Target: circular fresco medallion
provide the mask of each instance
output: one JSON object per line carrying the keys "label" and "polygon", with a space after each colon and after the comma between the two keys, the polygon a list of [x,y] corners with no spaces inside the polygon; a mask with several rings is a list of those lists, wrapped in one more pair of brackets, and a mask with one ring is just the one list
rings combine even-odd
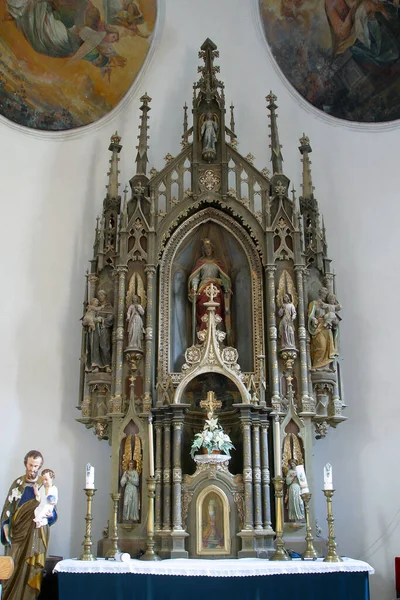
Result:
{"label": "circular fresco medallion", "polygon": [[293,86],[309,103],[328,114],[351,121],[364,122],[382,122],[400,119],[400,0],[259,0],[262,21],[267,40],[273,55],[282,72]]}
{"label": "circular fresco medallion", "polygon": [[117,105],[134,81],[148,52],[156,17],[156,0],[3,0],[0,5],[0,111],[6,118],[19,124],[33,129],[58,131],[72,129],[92,123],[105,115]]}

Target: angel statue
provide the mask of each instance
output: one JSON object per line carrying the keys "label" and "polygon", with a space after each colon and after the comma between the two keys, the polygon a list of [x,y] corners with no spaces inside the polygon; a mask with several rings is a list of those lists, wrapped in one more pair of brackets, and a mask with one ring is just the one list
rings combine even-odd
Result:
{"label": "angel statue", "polygon": [[200,137],[203,142],[202,155],[205,160],[211,161],[215,158],[216,154],[216,144],[218,137],[218,127],[217,116],[210,112],[203,114],[200,118]]}
{"label": "angel statue", "polygon": [[294,322],[297,315],[296,308],[297,300],[297,296],[292,279],[287,271],[284,271],[281,276],[277,295],[278,315],[281,319],[279,325],[279,337],[282,349],[296,349]]}
{"label": "angel statue", "polygon": [[301,495],[301,490],[296,470],[296,466],[304,463],[303,455],[299,438],[296,434],[291,432],[286,435],[284,443],[283,452],[282,468],[285,478],[286,490],[284,499],[288,512],[288,520],[293,523],[294,528],[302,526],[296,523],[299,521],[304,521],[305,516],[304,509],[304,504]]}

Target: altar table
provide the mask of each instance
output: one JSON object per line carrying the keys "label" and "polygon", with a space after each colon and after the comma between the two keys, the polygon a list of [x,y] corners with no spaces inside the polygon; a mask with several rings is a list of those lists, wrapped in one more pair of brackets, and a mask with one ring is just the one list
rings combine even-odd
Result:
{"label": "altar table", "polygon": [[231,559],[213,560],[191,559],[169,559],[158,562],[145,562],[133,559],[125,563],[98,559],[92,562],[86,562],[73,559],[63,560],[56,565],[54,571],[58,573],[59,587],[59,600],[176,600],[184,597],[190,600],[280,600],[286,598],[294,600],[369,600],[369,577],[374,571],[370,565],[362,561],[345,558],[342,563],[325,563],[321,559],[311,562],[297,561],[273,562],[262,559]]}

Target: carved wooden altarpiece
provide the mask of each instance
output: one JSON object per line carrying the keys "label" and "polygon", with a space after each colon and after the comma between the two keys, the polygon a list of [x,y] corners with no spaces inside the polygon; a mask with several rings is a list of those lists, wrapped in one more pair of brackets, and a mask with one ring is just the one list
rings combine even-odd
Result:
{"label": "carved wooden altarpiece", "polygon": [[[239,154],[233,106],[227,123],[224,84],[218,79],[219,67],[214,64],[219,52],[208,38],[200,49],[200,78],[194,85],[191,126],[185,104],[181,151],[176,156],[166,155],[163,169],[147,171],[148,125],[151,98],[145,94],[142,99],[135,173],[121,201],[118,191],[118,155],[122,148],[118,134],[111,137],[109,181],[102,214],[96,226],[94,246],[84,304],[80,398],[81,421],[101,439],[108,440],[112,449],[111,493],[120,492],[119,547],[135,556],[140,549],[146,550],[147,480],[149,473],[148,416],[153,413],[155,433],[155,549],[164,557],[226,557],[267,556],[273,551],[274,525],[274,499],[269,480],[282,466],[285,478],[292,461],[304,465],[313,492],[312,439],[324,437],[329,429],[344,420],[338,359],[338,330],[340,306],[336,299],[325,233],[311,179],[309,138],[300,138],[303,171],[302,194],[298,201],[282,168],[282,154],[278,134],[275,95],[267,95],[271,134],[270,139],[272,171],[256,169],[253,156]],[[211,389],[220,404],[218,420],[235,445],[231,458],[191,459],[190,448],[195,434],[203,428],[205,413],[200,404]],[[304,541],[305,527],[301,514],[293,515],[287,478],[284,495],[284,537]],[[269,441],[271,419],[278,420],[280,437]],[[276,443],[281,447],[282,465],[277,465]],[[111,544],[107,534],[100,547],[105,552]]]}

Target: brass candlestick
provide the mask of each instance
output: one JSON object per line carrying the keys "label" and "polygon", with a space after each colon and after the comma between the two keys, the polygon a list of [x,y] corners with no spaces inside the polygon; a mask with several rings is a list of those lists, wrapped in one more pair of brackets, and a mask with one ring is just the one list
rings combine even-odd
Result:
{"label": "brass candlestick", "polygon": [[317,560],[317,553],[313,545],[313,541],[312,530],[310,523],[309,510],[309,504],[311,497],[311,493],[302,493],[301,496],[303,500],[305,512],[306,524],[306,535],[305,539],[307,543],[306,549],[302,557],[303,560]]}
{"label": "brass candlestick", "polygon": [[108,559],[115,559],[115,554],[120,552],[118,545],[119,538],[118,537],[118,514],[119,502],[121,495],[120,493],[111,493],[110,495],[112,499],[113,503],[113,511],[112,530],[112,534],[111,538],[112,544],[111,548],[107,552],[105,558]]}
{"label": "brass candlestick", "polygon": [[274,554],[270,558],[271,561],[286,561],[291,559],[284,546],[283,535],[283,517],[282,510],[283,488],[284,481],[282,476],[276,476],[273,480],[275,495],[276,519],[276,525],[275,530],[276,536],[275,543],[276,549]]}
{"label": "brass candlestick", "polygon": [[91,551],[92,544],[91,533],[92,511],[92,502],[96,489],[84,489],[87,497],[87,513],[85,518],[86,522],[86,530],[84,540],[82,543],[84,548],[83,554],[79,557],[79,560],[86,561],[95,561],[96,559],[93,555]]}
{"label": "brass candlestick", "polygon": [[334,520],[332,508],[332,497],[334,493],[334,490],[324,490],[324,494],[327,500],[327,510],[328,532],[328,553],[324,560],[326,562],[342,562],[342,558],[337,554],[336,549],[336,545],[334,531]]}
{"label": "brass candlestick", "polygon": [[162,559],[158,556],[154,550],[154,512],[155,490],[156,484],[154,475],[147,478],[148,488],[148,508],[147,531],[147,549],[144,555],[140,556],[140,560],[151,561],[157,561]]}

